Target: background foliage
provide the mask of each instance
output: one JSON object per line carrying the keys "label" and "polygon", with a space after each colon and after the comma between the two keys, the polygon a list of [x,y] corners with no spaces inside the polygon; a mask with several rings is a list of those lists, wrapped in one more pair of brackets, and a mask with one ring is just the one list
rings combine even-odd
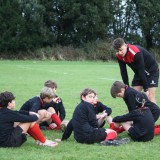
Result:
{"label": "background foliage", "polygon": [[[159,0],[140,0],[142,1],[134,0],[91,0],[93,1],[85,0],[72,0],[68,1],[64,0],[13,0],[15,1],[7,0],[0,0],[0,22],[1,20],[0,29],[0,54],[8,57],[26,57],[27,55],[31,56],[35,55],[35,50],[49,47],[53,48],[58,47],[71,47],[85,50],[86,46],[91,43],[94,45],[95,43],[106,42],[109,44],[115,37],[124,37],[127,42],[139,44],[147,48],[156,50],[160,45],[160,5]],[[159,55],[159,52],[155,53]]]}

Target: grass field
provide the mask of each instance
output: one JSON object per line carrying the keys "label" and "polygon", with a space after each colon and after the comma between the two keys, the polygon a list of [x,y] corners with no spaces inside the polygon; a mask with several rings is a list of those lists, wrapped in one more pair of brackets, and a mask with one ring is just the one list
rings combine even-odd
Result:
{"label": "grass field", "polygon": [[[62,99],[67,112],[66,119],[70,119],[74,110],[76,106],[80,101],[79,95],[81,90],[85,88],[92,88],[96,90],[98,94],[99,100],[105,104],[113,110],[112,117],[125,113],[127,109],[122,99],[113,99],[110,95],[110,88],[112,84],[115,80],[122,80],[119,72],[119,68],[117,63],[95,62],[79,62],[47,61],[0,61],[0,92],[5,91],[10,91],[14,93],[16,97],[16,109],[18,110],[24,102],[30,98],[39,94],[43,86],[44,81],[51,79],[56,81],[58,84],[58,88],[57,93]],[[69,160],[115,160],[119,159],[126,160],[137,160],[141,159],[146,160],[157,160],[159,157],[160,140],[160,136],[156,136],[153,141],[145,143],[131,142],[125,145],[122,145],[118,147],[111,147],[101,146],[97,144],[92,145],[80,144],[75,141],[72,135],[68,140],[64,142],[60,142],[58,147],[54,148],[45,147],[37,146],[32,138],[28,136],[28,141],[23,145],[19,148],[0,148],[0,159],[3,160]],[[63,132],[59,131],[43,131],[47,138],[54,140],[56,138],[61,138]],[[160,93],[160,88],[157,91],[157,101],[159,105],[160,99],[158,96]],[[121,137],[125,137],[129,136],[125,133],[123,133],[118,136]],[[133,73],[129,69],[129,75],[131,78]],[[108,126],[106,123],[106,129]],[[160,123],[158,120],[157,124]]]}

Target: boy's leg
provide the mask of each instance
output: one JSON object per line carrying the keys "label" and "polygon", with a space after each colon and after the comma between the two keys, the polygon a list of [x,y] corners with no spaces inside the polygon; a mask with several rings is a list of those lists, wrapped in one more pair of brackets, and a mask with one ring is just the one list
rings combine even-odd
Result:
{"label": "boy's leg", "polygon": [[49,107],[47,111],[51,114],[51,118],[52,122],[56,124],[58,126],[54,128],[52,129],[60,130],[60,126],[62,122],[61,121],[59,117],[55,111],[53,107]]}
{"label": "boy's leg", "polygon": [[51,119],[52,117],[52,121],[58,126],[54,129],[59,130],[61,129],[60,126],[62,122],[61,121],[59,117],[55,112],[53,115],[52,113]]}
{"label": "boy's leg", "polygon": [[58,143],[51,141],[46,139],[39,127],[37,123],[36,122],[32,122],[30,123],[20,123],[19,126],[23,131],[23,133],[27,133],[27,132],[37,141],[39,145],[50,146],[50,147],[54,147],[58,145]]}
{"label": "boy's leg", "polygon": [[32,122],[34,123],[31,123],[30,127],[27,132],[36,140],[38,140],[43,143],[47,140],[46,139],[43,134],[38,125],[39,124]]}
{"label": "boy's leg", "polygon": [[38,113],[40,116],[37,122],[38,124],[42,122],[47,121],[50,119],[51,119],[51,113],[50,113],[46,110],[42,109],[44,110],[38,110]]}
{"label": "boy's leg", "polygon": [[122,127],[123,125],[124,130],[128,132],[128,131],[130,128],[131,127],[132,127],[133,122],[132,121],[128,121],[128,122],[121,123]]}
{"label": "boy's leg", "polygon": [[157,87],[151,87],[153,88],[148,88],[149,93],[149,97],[148,97],[150,101],[156,104],[156,97],[155,99],[156,95],[156,91]]}

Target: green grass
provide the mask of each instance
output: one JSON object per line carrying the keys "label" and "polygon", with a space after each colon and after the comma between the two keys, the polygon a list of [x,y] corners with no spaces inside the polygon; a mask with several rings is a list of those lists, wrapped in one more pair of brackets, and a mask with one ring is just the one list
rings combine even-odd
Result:
{"label": "green grass", "polygon": [[[98,93],[99,100],[108,106],[112,108],[113,112],[112,117],[125,113],[127,109],[122,99],[113,99],[110,95],[110,88],[112,84],[115,80],[122,80],[119,72],[119,68],[117,63],[93,62],[79,62],[47,61],[0,61],[0,92],[5,91],[10,91],[14,93],[16,97],[16,109],[18,110],[24,102],[30,98],[39,94],[43,86],[44,81],[50,79],[55,80],[58,84],[58,94],[62,99],[67,112],[66,119],[70,119],[74,110],[76,106],[80,101],[79,95],[81,90],[88,87],[95,89]],[[120,159],[131,160],[129,159],[136,160],[142,159],[146,160],[151,160],[149,159],[156,160],[159,156],[159,148],[160,136],[156,136],[153,141],[145,143],[132,142],[128,144],[117,147],[112,147],[100,146],[97,144],[90,145],[82,144],[77,143],[74,139],[72,135],[68,140],[64,142],[60,142],[58,147],[54,148],[45,147],[37,146],[32,138],[28,136],[28,141],[23,145],[19,148],[0,148],[0,159],[3,160],[38,160],[81,160],[85,159],[90,160],[105,160],[103,159],[112,160]],[[44,131],[45,136],[50,139],[61,138],[63,132],[59,131]],[[158,97],[160,91],[158,88],[157,93],[157,101],[159,105],[160,100]],[[123,133],[118,136],[121,137],[126,137],[127,133]],[[133,73],[129,70],[129,76],[132,78]],[[160,124],[160,121],[156,122]],[[106,129],[108,126],[106,123]]]}

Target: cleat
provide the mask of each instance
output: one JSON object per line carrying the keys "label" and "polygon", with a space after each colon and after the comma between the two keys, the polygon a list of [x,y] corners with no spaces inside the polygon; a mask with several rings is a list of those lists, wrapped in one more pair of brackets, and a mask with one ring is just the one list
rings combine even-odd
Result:
{"label": "cleat", "polygon": [[118,138],[115,140],[118,140],[120,144],[126,144],[130,142],[131,141],[130,138],[120,138],[122,139]]}
{"label": "cleat", "polygon": [[58,143],[50,140],[47,140],[43,143],[37,140],[36,142],[38,146],[39,145],[42,146],[55,147],[59,144]]}
{"label": "cleat", "polygon": [[102,141],[100,144],[107,146],[119,146],[120,144],[118,140],[105,140],[106,141]]}

